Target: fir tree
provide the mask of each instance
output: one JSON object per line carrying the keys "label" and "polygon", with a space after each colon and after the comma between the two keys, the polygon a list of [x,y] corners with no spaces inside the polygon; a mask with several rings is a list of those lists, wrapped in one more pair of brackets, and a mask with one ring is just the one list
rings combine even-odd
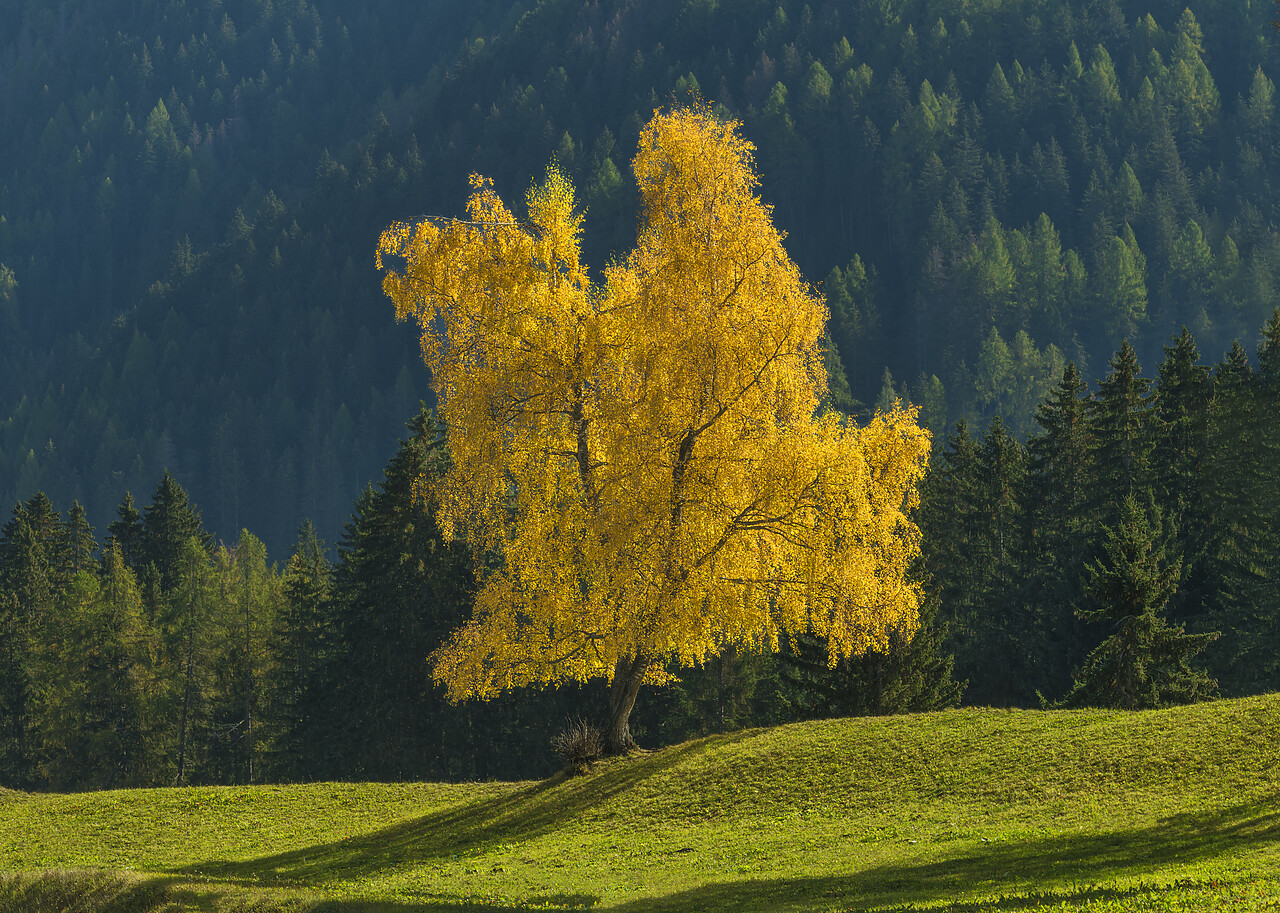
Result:
{"label": "fir tree", "polygon": [[1027,440],[1028,468],[1022,499],[1026,505],[1027,517],[1022,566],[1027,570],[1027,605],[1032,618],[1032,680],[1038,693],[1059,693],[1069,686],[1071,673],[1087,653],[1086,632],[1075,612],[1081,605],[1083,572],[1088,556],[1091,521],[1087,508],[1089,497],[1088,463],[1089,443],[1086,411],[1087,385],[1073,362],[1064,371],[1061,379],[1039,408],[1035,418],[1041,429]]}
{"label": "fir tree", "polygon": [[1132,710],[1147,709],[1208,699],[1217,685],[1204,671],[1190,667],[1190,662],[1217,634],[1186,634],[1181,626],[1170,625],[1161,614],[1176,589],[1182,561],[1169,552],[1174,537],[1164,530],[1159,510],[1153,503],[1144,509],[1133,495],[1124,497],[1118,525],[1105,529],[1104,556],[1089,565],[1086,594],[1095,607],[1082,611],[1086,618],[1105,623],[1111,634],[1089,655],[1061,706],[1098,706]]}
{"label": "fir tree", "polygon": [[[1275,524],[1276,508],[1275,458],[1277,445],[1273,434],[1277,428],[1273,344],[1265,335],[1261,355],[1265,373],[1255,374],[1243,348],[1237,342],[1215,371],[1209,423],[1211,439],[1208,478],[1211,508],[1206,526],[1206,573],[1213,584],[1206,613],[1196,621],[1200,629],[1217,628],[1225,634],[1207,653],[1213,668],[1223,679],[1227,693],[1250,693],[1280,685],[1280,661],[1277,657],[1276,621],[1280,611],[1280,532]],[[1267,326],[1272,333],[1278,330],[1274,320]]]}
{"label": "fir tree", "polygon": [[[185,569],[190,541],[194,537],[202,548],[208,549],[212,538],[203,530],[200,516],[189,502],[188,495],[166,470],[156,490],[151,504],[144,509],[138,543],[140,560],[143,566],[153,566],[158,577],[161,590],[167,592],[175,586],[179,575]],[[122,513],[121,522],[126,521]]]}
{"label": "fir tree", "polygon": [[1027,701],[1033,693],[1022,660],[1029,623],[1022,611],[1021,573],[1017,565],[1021,552],[1022,522],[1018,494],[1025,470],[1025,453],[998,417],[980,443],[975,445],[963,423],[958,425],[925,483],[920,511],[923,540],[922,566],[930,595],[937,599],[960,675],[970,681],[970,700],[1005,705]]}
{"label": "fir tree", "polygon": [[1160,367],[1156,408],[1156,438],[1152,453],[1152,480],[1157,504],[1176,529],[1184,531],[1179,550],[1183,557],[1182,579],[1171,609],[1172,616],[1185,621],[1192,611],[1199,611],[1207,595],[1207,539],[1203,534],[1209,519],[1207,462],[1209,458],[1209,406],[1212,388],[1207,367],[1201,365],[1194,340],[1185,327],[1171,346],[1164,347],[1165,358]]}
{"label": "fir tree", "polygon": [[54,567],[55,529],[60,525],[44,493],[38,493],[25,503],[15,506],[12,517],[0,533],[0,781],[20,788],[35,785],[37,737],[34,724],[39,686],[37,664],[38,650],[45,630],[53,621],[61,586]]}
{"label": "fir tree", "polygon": [[69,572],[73,574],[82,571],[96,570],[97,563],[95,559],[98,552],[98,544],[93,530],[89,523],[85,510],[78,501],[73,503],[68,513],[65,528],[65,550],[64,557]]}
{"label": "fir tree", "polygon": [[955,659],[944,646],[946,632],[937,619],[938,601],[928,599],[921,609],[920,627],[912,638],[892,632],[887,651],[872,650],[861,656],[844,659],[831,666],[821,640],[805,634],[777,656],[785,686],[785,699],[790,715],[798,719],[895,714],[939,710],[958,705],[968,683],[953,680]]}
{"label": "fir tree", "polygon": [[118,544],[122,558],[127,566],[136,573],[140,571],[144,563],[142,557],[142,521],[131,494],[127,490],[117,510],[117,519],[108,526],[108,538]]}
{"label": "fir tree", "polygon": [[1150,380],[1142,376],[1136,353],[1126,339],[1110,363],[1110,374],[1100,382],[1098,392],[1085,404],[1090,438],[1089,484],[1091,493],[1090,508],[1097,521],[1104,525],[1113,525],[1122,499],[1145,491],[1150,482],[1150,462],[1154,439],[1153,410],[1155,399]]}
{"label": "fir tree", "polygon": [[268,768],[274,776],[294,776],[305,771],[309,736],[315,732],[317,708],[314,704],[315,672],[323,663],[321,652],[324,646],[326,609],[332,590],[332,569],[326,556],[323,542],[318,538],[311,523],[307,520],[299,530],[297,544],[286,568],[282,582],[283,602],[272,643],[274,670],[270,685],[270,722],[276,734],[272,756],[268,760]]}
{"label": "fir tree", "polygon": [[333,598],[325,604],[325,647],[316,676],[317,731],[312,741],[316,773],[327,776],[376,778],[437,775],[455,771],[450,752],[466,753],[465,733],[443,733],[443,699],[431,680],[425,658],[465,616],[471,597],[471,556],[464,543],[445,544],[435,524],[431,502],[415,495],[415,482],[427,468],[443,459],[441,436],[433,418],[424,410],[411,422],[411,432],[387,466],[381,486],[364,492],[343,535],[333,582]]}

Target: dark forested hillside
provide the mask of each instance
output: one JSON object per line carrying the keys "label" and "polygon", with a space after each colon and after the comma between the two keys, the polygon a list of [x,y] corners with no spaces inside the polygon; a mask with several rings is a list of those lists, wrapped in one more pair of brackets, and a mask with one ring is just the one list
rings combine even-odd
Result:
{"label": "dark forested hillside", "polygon": [[314,517],[333,537],[361,488],[376,476],[426,387],[411,335],[393,326],[381,307],[369,252],[383,215],[358,215],[349,198],[326,199],[341,160],[350,162],[362,189],[378,168],[361,169],[360,140],[373,145],[387,137],[385,110],[433,95],[466,40],[510,27],[522,8],[510,2],[450,3],[156,2],[123,4],[0,3],[0,168],[0,495],[8,504],[40,487],[105,517],[126,488],[143,491],[162,466],[189,480],[214,529],[230,540],[245,526],[263,529],[273,549],[283,551],[303,517]]}
{"label": "dark forested hillside", "polygon": [[982,426],[999,413],[1015,438],[1031,431],[1034,408],[1073,359],[1092,380],[1125,336],[1149,364],[1183,323],[1212,361],[1240,338],[1250,350],[1280,294],[1274,52],[1267,5],[1253,0],[1034,0],[801,2],[688,0],[428,3],[180,0],[72,4],[0,2],[0,201],[0,497],[12,502],[42,488],[60,505],[78,497],[95,517],[108,517],[125,489],[146,490],[167,466],[182,478],[219,536],[248,526],[281,553],[304,516],[331,542],[355,495],[378,473],[427,387],[410,332],[394,326],[371,263],[378,229],[395,219],[457,211],[471,169],[490,174],[510,199],[554,157],[575,179],[588,210],[586,256],[597,267],[630,244],[634,205],[628,168],[639,128],[653,109],[701,94],[744,122],[792,256],[829,297],[831,333],[855,398],[867,406],[905,392],[936,431],[962,416]]}

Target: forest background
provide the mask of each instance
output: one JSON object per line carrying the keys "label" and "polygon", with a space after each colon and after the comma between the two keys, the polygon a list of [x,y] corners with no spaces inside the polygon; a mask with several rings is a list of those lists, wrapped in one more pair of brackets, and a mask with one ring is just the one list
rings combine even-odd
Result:
{"label": "forest background", "polygon": [[[591,695],[518,696],[483,714],[438,708],[421,659],[466,610],[470,563],[434,543],[429,519],[398,485],[432,444],[421,432],[396,449],[428,388],[412,330],[394,324],[371,263],[378,232],[393,220],[459,212],[473,169],[513,192],[555,160],[575,180],[588,211],[586,262],[600,264],[632,242],[636,201],[627,170],[638,132],[654,109],[701,95],[743,122],[791,256],[827,296],[833,404],[860,419],[897,396],[917,404],[940,449],[921,514],[936,622],[915,645],[825,674],[811,644],[781,662],[729,655],[651,701],[651,741],[793,715],[920,708],[958,700],[946,656],[953,653],[970,702],[1026,705],[1063,696],[1106,625],[1083,622],[1089,567],[1120,518],[1103,506],[1135,495],[1180,582],[1169,616],[1195,631],[1226,631],[1203,656],[1226,694],[1274,687],[1275,571],[1265,561],[1280,505],[1267,478],[1276,390],[1263,328],[1280,300],[1273,9],[1252,0],[976,0],[972,2],[378,2],[169,0],[72,6],[4,0],[0,7],[0,380],[0,499],[18,505],[2,539],[6,614],[4,783],[67,786],[325,776],[514,776],[546,769],[546,733]],[[1132,381],[1113,414],[1132,415],[1132,475],[1104,476],[1115,445],[1105,408],[1080,406],[1078,439],[1054,434],[1091,381],[1128,376],[1116,349],[1130,340]],[[101,767],[67,747],[97,674],[129,692],[102,709]],[[113,672],[89,638],[109,605],[126,646]],[[105,761],[133,729],[151,746],[132,766]],[[1139,364],[1163,365],[1157,398],[1140,380]],[[89,519],[121,545],[99,558]],[[1216,370],[1175,338],[1185,325]],[[1061,498],[1066,465],[1080,500]]]}

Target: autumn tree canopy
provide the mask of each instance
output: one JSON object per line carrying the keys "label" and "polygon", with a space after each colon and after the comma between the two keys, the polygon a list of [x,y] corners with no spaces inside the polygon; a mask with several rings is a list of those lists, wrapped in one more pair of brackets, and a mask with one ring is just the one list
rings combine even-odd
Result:
{"label": "autumn tree canopy", "polygon": [[921,592],[906,576],[919,534],[910,517],[930,442],[912,413],[895,408],[860,429],[819,407],[827,388],[820,340],[828,310],[791,261],[758,190],[751,144],[704,108],[655,115],[642,133],[634,164],[643,210],[635,249],[593,281],[578,254],[583,217],[568,179],[554,167],[526,195],[527,218],[518,220],[483,177],[473,175],[466,219],[395,224],[379,240],[378,263],[399,320],[417,320],[447,434],[451,465],[434,490],[445,536],[463,535],[499,559],[482,583],[471,620],[433,655],[434,673],[453,699],[484,698],[517,686],[604,678],[612,682],[608,745],[617,752],[632,745],[627,721],[641,683],[666,681],[668,667],[697,664],[730,643],[767,651],[802,630],[825,638],[832,661],[886,644],[890,631],[914,631]]}

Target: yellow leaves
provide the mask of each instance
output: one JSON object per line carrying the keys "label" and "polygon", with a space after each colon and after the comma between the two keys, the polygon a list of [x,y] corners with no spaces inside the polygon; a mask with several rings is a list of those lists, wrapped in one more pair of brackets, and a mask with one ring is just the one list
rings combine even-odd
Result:
{"label": "yellow leaves", "polygon": [[578,259],[582,216],[570,182],[555,168],[526,194],[527,222],[517,222],[486,179],[472,175],[468,220],[390,226],[379,243],[378,262],[398,318],[418,321],[453,459],[436,494],[445,534],[463,533],[502,559],[479,591],[473,619],[433,657],[435,674],[453,698],[486,697],[513,686],[612,676],[619,658],[644,657],[656,682],[665,663],[697,664],[729,642],[770,650],[797,630],[827,637],[833,659],[885,644],[889,630],[913,631],[921,594],[904,579],[919,536],[909,517],[929,445],[913,414],[896,409],[860,430],[816,413],[825,381],[819,339],[828,314],[786,254],[768,208],[757,197],[751,145],[704,110],[687,109],[656,116],[644,130],[634,164],[644,211],[635,249],[594,287]]}

